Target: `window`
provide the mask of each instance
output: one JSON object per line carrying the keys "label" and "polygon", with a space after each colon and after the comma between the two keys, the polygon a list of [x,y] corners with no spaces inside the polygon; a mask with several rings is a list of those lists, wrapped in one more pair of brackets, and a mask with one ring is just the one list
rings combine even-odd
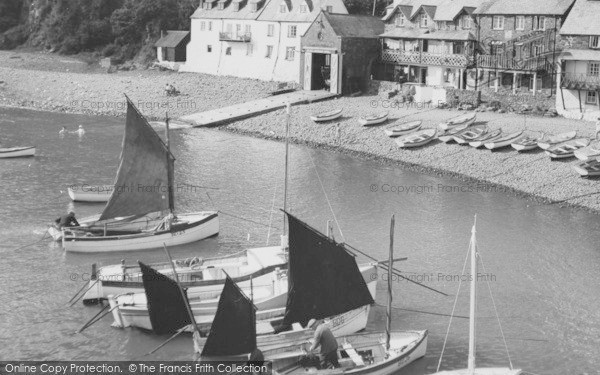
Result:
{"label": "window", "polygon": [[287,11],[287,5],[285,3],[281,3],[283,4],[280,4],[279,11],[281,13],[286,13]]}
{"label": "window", "polygon": [[402,13],[400,13],[396,18],[396,27],[404,27],[406,19],[405,15]]}
{"label": "window", "polygon": [[251,25],[245,25],[244,31],[247,36],[251,35]]}
{"label": "window", "polygon": [[525,30],[525,17],[523,16],[516,16],[515,21],[515,29],[518,30]]}
{"label": "window", "polygon": [[466,15],[461,16],[459,20],[459,26],[464,29],[471,29],[471,18],[470,16],[465,14]]}
{"label": "window", "polygon": [[208,30],[211,31],[212,29],[212,21],[209,21],[208,24]]}
{"label": "window", "polygon": [[207,45],[207,53],[211,53],[212,51],[212,45]]}
{"label": "window", "polygon": [[589,47],[592,48],[600,48],[600,36],[590,36],[590,40]]}
{"label": "window", "polygon": [[206,24],[205,21],[201,21],[200,24],[200,30],[202,31],[206,30],[205,29]]}
{"label": "window", "polygon": [[446,23],[443,21],[436,21],[436,25],[437,29],[441,30],[445,30],[446,28]]}
{"label": "window", "polygon": [[288,28],[288,37],[291,38],[295,38],[297,34],[297,26],[295,25],[289,25]]}
{"label": "window", "polygon": [[542,16],[534,16],[533,23],[533,29],[536,30],[545,30],[546,28],[546,17]]}
{"label": "window", "polygon": [[420,16],[420,27],[423,28],[427,28],[428,26],[428,17],[426,13],[422,13]]}
{"label": "window", "polygon": [[286,50],[286,60],[294,60],[295,54],[295,47],[287,47]]}
{"label": "window", "polygon": [[271,58],[272,57],[273,47],[274,46],[268,45],[266,49],[266,53],[265,57],[267,58]]}
{"label": "window", "polygon": [[241,5],[237,2],[233,4],[233,11],[237,11],[235,12],[239,11],[239,5]]}
{"label": "window", "polygon": [[225,3],[223,2],[219,2],[218,4],[218,8],[219,10],[223,10],[225,7]]}
{"label": "window", "polygon": [[252,56],[253,52],[253,45],[249,43],[248,45],[247,43],[247,48],[246,55],[248,56]]}
{"label": "window", "polygon": [[600,76],[600,62],[590,62],[588,66],[588,75],[595,76]]}
{"label": "window", "polygon": [[331,13],[333,12],[333,7],[329,5],[325,7],[326,12]]}
{"label": "window", "polygon": [[301,4],[300,7],[300,13],[307,13],[308,11],[308,6],[305,4]]}
{"label": "window", "polygon": [[504,16],[493,16],[493,23],[492,28],[495,30],[503,30],[504,28]]}
{"label": "window", "polygon": [[231,55],[231,47],[227,47],[226,50],[226,55]]}
{"label": "window", "polygon": [[597,104],[597,93],[594,91],[587,91],[586,100],[586,104]]}
{"label": "window", "polygon": [[256,3],[252,3],[251,6],[251,12],[257,12],[258,8],[258,4]]}
{"label": "window", "polygon": [[238,36],[239,37],[242,33],[241,34],[242,26],[241,24],[236,24],[236,36]]}
{"label": "window", "polygon": [[267,32],[267,36],[271,37],[274,36],[274,26],[273,24],[269,24],[268,27]]}

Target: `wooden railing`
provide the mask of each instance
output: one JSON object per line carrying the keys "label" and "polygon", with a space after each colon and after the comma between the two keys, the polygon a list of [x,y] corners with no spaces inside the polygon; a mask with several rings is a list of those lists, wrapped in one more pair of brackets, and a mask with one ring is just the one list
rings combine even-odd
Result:
{"label": "wooden railing", "polygon": [[251,33],[236,34],[229,32],[220,32],[219,35],[219,39],[220,41],[241,42],[246,42],[246,43],[251,41]]}
{"label": "wooden railing", "polygon": [[383,50],[381,57],[382,62],[397,64],[413,64],[437,66],[466,67],[472,63],[472,58],[469,56],[461,54],[440,54],[424,52],[412,52],[393,50]]}
{"label": "wooden railing", "polygon": [[502,69],[520,71],[541,71],[546,69],[547,65],[547,59],[544,57],[535,57],[533,58],[520,60],[520,59],[509,58],[503,55],[479,55],[477,58],[477,68],[494,69]]}
{"label": "wooden railing", "polygon": [[575,73],[561,73],[561,87],[569,89],[596,90],[600,90],[600,75],[591,75],[587,74]]}

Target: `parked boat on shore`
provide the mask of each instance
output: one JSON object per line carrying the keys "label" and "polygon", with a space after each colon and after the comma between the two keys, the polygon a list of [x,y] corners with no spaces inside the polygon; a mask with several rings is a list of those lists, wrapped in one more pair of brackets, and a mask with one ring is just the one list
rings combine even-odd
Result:
{"label": "parked boat on shore", "polygon": [[401,137],[395,140],[398,147],[405,148],[410,148],[419,147],[424,145],[432,141],[436,138],[437,129],[423,129],[407,135]]}
{"label": "parked boat on shore", "polygon": [[489,132],[489,128],[485,125],[478,125],[480,126],[475,126],[465,129],[461,132],[453,137],[455,142],[462,145],[478,139],[483,136]]}
{"label": "parked boat on shore", "polygon": [[472,124],[476,119],[476,115],[475,111],[470,113],[464,114],[450,119],[446,121],[439,124],[438,126],[440,130],[447,130],[451,128],[464,125],[468,126]]}
{"label": "parked boat on shore", "polygon": [[471,124],[465,124],[454,127],[446,129],[448,130],[440,131],[441,134],[436,137],[441,141],[445,143],[447,143],[451,141],[453,141],[455,135],[460,133],[466,129],[470,127]]}
{"label": "parked boat on shore", "polygon": [[575,163],[572,167],[580,176],[585,177],[589,177],[600,176],[600,161],[596,159],[580,162]]}
{"label": "parked boat on shore", "polygon": [[390,137],[397,137],[405,135],[420,129],[423,121],[413,121],[411,122],[406,122],[392,128],[388,129],[384,129],[385,134]]}
{"label": "parked boat on shore", "polygon": [[36,148],[35,146],[26,146],[24,147],[1,148],[0,149],[0,158],[11,158],[28,157],[35,156]]}
{"label": "parked boat on shore", "polygon": [[574,139],[561,143],[552,146],[545,151],[552,159],[556,159],[569,158],[574,156],[574,152],[578,150],[588,146],[590,142],[590,139],[584,138]]}
{"label": "parked boat on shore", "polygon": [[343,110],[341,107],[340,109],[336,109],[322,113],[314,115],[310,117],[312,121],[317,122],[324,122],[331,121],[338,118],[342,116]]}
{"label": "parked boat on shore", "polygon": [[497,129],[484,134],[474,139],[468,143],[471,147],[477,148],[481,147],[485,144],[484,143],[493,141],[501,137],[502,137],[502,131],[501,129]]}
{"label": "parked boat on shore", "polygon": [[167,140],[163,141],[129,99],[127,98],[128,107],[123,144],[115,186],[122,186],[127,188],[113,190],[108,202],[97,221],[81,224],[76,227],[50,228],[49,232],[55,240],[62,241],[63,248],[69,252],[104,252],[144,250],[190,243],[219,234],[219,220],[217,211],[208,211],[180,214],[175,214],[174,181],[174,158],[169,149],[168,140],[168,125],[166,128]]}
{"label": "parked boat on shore", "polygon": [[511,142],[511,147],[518,151],[527,151],[532,150],[538,147],[538,143],[544,140],[545,135],[543,134],[539,136],[528,135],[519,139],[512,143]]}
{"label": "parked boat on shore", "polygon": [[517,131],[503,136],[493,140],[489,140],[484,143],[485,147],[490,150],[495,150],[501,148],[506,147],[511,145],[511,143],[516,142],[522,135],[524,131]]}
{"label": "parked boat on shore", "polygon": [[387,112],[383,112],[385,113],[375,114],[366,117],[362,117],[358,119],[359,124],[363,126],[372,126],[376,125],[381,124],[388,120],[388,117],[389,113]]}
{"label": "parked boat on shore", "polygon": [[546,150],[552,146],[560,143],[568,141],[576,137],[577,131],[570,131],[568,132],[561,133],[557,135],[547,137],[538,143],[538,145],[541,149]]}
{"label": "parked boat on shore", "polygon": [[598,157],[600,157],[600,141],[592,141],[588,146],[577,150],[574,152],[574,156],[578,159],[582,161],[589,161],[594,160]]}
{"label": "parked boat on shore", "polygon": [[101,203],[108,201],[114,189],[114,185],[97,185],[95,186],[83,184],[82,186],[72,185],[68,186],[67,190],[69,196],[73,201],[78,202]]}

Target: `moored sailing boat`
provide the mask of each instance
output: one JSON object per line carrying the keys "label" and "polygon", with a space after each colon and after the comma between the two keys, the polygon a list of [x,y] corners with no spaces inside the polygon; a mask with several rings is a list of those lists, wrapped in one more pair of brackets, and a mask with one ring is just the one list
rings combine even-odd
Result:
{"label": "moored sailing boat", "polygon": [[66,251],[79,252],[100,252],[142,250],[162,247],[163,243],[169,246],[191,243],[218,234],[219,228],[219,220],[217,211],[208,211],[180,214],[175,214],[174,199],[174,158],[169,149],[168,142],[163,141],[127,97],[128,105],[125,132],[119,166],[114,189],[106,206],[97,220],[84,223],[77,227],[50,228],[49,231],[55,240],[62,240],[62,244]]}

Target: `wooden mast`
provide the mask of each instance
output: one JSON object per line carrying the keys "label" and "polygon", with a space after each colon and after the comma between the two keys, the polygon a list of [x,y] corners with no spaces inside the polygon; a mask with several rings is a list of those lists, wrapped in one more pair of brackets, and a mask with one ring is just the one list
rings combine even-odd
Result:
{"label": "wooden mast", "polygon": [[169,119],[167,111],[165,122],[165,143],[168,151],[167,154],[167,160],[168,188],[169,210],[171,214],[174,212],[174,199],[173,182],[173,178],[174,172],[171,167],[171,163],[169,158],[171,154],[170,148],[169,127]]}
{"label": "wooden mast", "polygon": [[395,217],[393,214],[391,218],[390,233],[390,242],[388,264],[387,263],[388,271],[388,278],[387,282],[388,286],[388,299],[386,315],[387,319],[386,324],[386,350],[390,349],[391,326],[392,304],[392,273],[393,267],[394,235]]}
{"label": "wooden mast", "polygon": [[284,213],[283,218],[284,222],[283,223],[282,248],[287,243],[287,239],[284,244],[283,238],[287,236],[287,221],[285,213],[287,212],[287,200],[288,186],[288,182],[289,150],[289,132],[291,112],[291,104],[289,101],[286,106],[286,113],[285,146],[285,157],[284,180],[284,194],[283,209]]}
{"label": "wooden mast", "polygon": [[469,343],[468,366],[468,374],[472,375],[475,373],[476,359],[475,361],[476,353],[476,341],[475,334],[476,326],[475,322],[476,304],[476,296],[477,264],[476,226],[476,215],[472,230],[472,234],[470,246],[471,252],[470,256],[471,258],[471,269],[470,302],[469,329]]}

